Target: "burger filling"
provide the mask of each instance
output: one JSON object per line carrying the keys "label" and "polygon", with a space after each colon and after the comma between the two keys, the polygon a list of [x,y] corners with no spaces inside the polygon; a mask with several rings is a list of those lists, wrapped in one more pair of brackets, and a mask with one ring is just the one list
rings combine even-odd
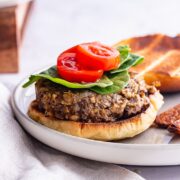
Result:
{"label": "burger filling", "polygon": [[113,122],[122,120],[133,116],[144,111],[149,107],[150,103],[149,99],[149,95],[156,93],[156,88],[152,86],[146,85],[143,80],[130,79],[128,85],[118,93],[104,95],[91,91],[87,89],[70,89],[52,82],[46,79],[41,79],[36,82],[36,100],[38,105],[38,109],[43,112],[46,116],[50,117],[54,117],[60,120],[66,120],[86,122]]}

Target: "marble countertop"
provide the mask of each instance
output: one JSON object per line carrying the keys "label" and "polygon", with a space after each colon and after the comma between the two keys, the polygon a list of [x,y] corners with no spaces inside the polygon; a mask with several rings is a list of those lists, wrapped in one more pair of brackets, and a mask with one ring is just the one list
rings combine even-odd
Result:
{"label": "marble countertop", "polygon": [[[50,1],[46,0],[39,0],[35,2],[28,24],[21,47],[20,58],[20,72],[17,74],[4,74],[0,75],[0,81],[1,81],[10,86],[15,86],[23,77],[40,68],[51,64],[56,63],[56,59],[59,53],[63,50],[78,43],[89,41],[94,41],[98,40],[107,44],[113,44],[122,39],[133,36],[156,33],[165,33],[170,35],[174,35],[180,33],[180,1],[176,0],[167,1],[165,0],[150,0],[152,1],[138,0],[88,0],[85,1],[81,0],[60,0],[62,1],[54,0]],[[145,167],[125,166],[128,168],[138,173],[149,180],[175,180],[180,178],[180,166],[164,167]]]}

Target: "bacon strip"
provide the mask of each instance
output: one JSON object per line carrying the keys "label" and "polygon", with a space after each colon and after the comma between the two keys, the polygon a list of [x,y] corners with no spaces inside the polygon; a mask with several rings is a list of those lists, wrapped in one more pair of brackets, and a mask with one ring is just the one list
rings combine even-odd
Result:
{"label": "bacon strip", "polygon": [[179,104],[174,107],[164,112],[157,116],[155,122],[159,127],[166,128],[171,132],[178,133],[176,134],[180,134],[180,104]]}
{"label": "bacon strip", "polygon": [[171,132],[178,134],[180,134],[180,119],[178,120],[177,120],[174,122],[169,126],[168,125],[168,130]]}

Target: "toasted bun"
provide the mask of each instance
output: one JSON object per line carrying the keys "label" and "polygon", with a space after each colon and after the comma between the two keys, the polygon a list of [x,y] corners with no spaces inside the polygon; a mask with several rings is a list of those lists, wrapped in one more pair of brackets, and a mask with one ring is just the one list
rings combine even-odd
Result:
{"label": "toasted bun", "polygon": [[149,97],[151,102],[150,105],[146,111],[139,114],[131,118],[116,122],[100,123],[87,123],[72,121],[59,120],[55,118],[50,117],[46,117],[42,112],[38,111],[37,105],[36,101],[33,101],[30,106],[28,111],[28,115],[34,120],[48,127],[64,133],[69,134],[75,136],[91,139],[106,141],[117,140],[132,137],[142,132],[151,126],[155,119],[157,112],[158,109],[162,106],[163,102],[163,98],[159,92],[158,92]]}
{"label": "toasted bun", "polygon": [[160,34],[156,34],[152,35],[149,35],[141,37],[136,37],[121,41],[113,46],[116,47],[120,45],[128,45],[130,46],[133,53],[136,53],[145,57],[145,60],[140,64],[132,68],[131,69],[130,71],[137,73],[138,76],[144,76],[145,81],[149,84],[153,84],[153,82],[158,81],[159,81],[161,85],[159,88],[161,92],[171,92],[180,91],[180,35],[173,37],[168,36]]}

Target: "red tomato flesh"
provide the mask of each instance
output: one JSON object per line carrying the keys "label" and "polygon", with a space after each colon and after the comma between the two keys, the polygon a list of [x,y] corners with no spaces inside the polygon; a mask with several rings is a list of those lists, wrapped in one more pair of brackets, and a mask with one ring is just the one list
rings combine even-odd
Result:
{"label": "red tomato flesh", "polygon": [[[57,66],[58,74],[64,79],[71,82],[81,82],[79,83],[86,82],[94,82],[101,78],[101,77],[103,74],[103,70],[88,70],[82,69],[80,65],[77,62],[76,53],[72,53],[65,51],[65,52],[61,54],[58,58]],[[73,48],[69,49],[71,51],[72,49]]]}
{"label": "red tomato flesh", "polygon": [[90,43],[86,43],[78,45],[77,46],[77,61],[83,68],[97,70],[102,70],[106,71],[118,68],[118,67],[120,63],[120,55],[118,51],[114,48],[104,45],[103,45],[98,42],[94,42]]}

